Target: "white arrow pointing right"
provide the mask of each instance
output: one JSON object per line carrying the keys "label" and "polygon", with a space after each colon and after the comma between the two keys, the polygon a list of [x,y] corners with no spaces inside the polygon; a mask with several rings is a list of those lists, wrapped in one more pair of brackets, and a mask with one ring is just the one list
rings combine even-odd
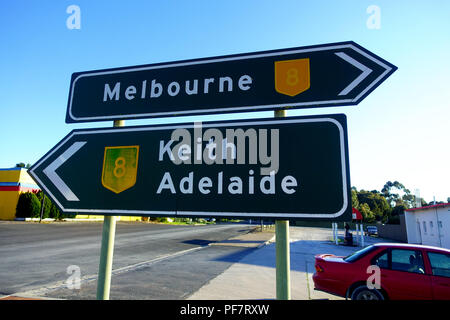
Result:
{"label": "white arrow pointing right", "polygon": [[372,71],[373,70],[369,68],[354,59],[346,54],[342,52],[340,52],[334,53],[341,58],[359,69],[363,72],[355,79],[345,88],[339,93],[339,96],[344,95],[346,95],[352,90],[369,75]]}
{"label": "white arrow pointing right", "polygon": [[47,175],[50,180],[63,195],[68,201],[79,201],[78,197],[77,197],[61,178],[57,175],[55,171],[66,161],[81,148],[88,142],[75,142],[63,153],[46,168],[42,172]]}

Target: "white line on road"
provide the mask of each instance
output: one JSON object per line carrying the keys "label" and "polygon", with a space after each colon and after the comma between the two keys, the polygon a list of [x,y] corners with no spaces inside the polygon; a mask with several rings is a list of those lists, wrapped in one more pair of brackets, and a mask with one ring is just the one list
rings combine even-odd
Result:
{"label": "white line on road", "polygon": [[[207,246],[201,246],[203,247],[198,247],[180,251],[175,253],[163,255],[153,259],[146,261],[123,267],[116,269],[112,270],[112,275],[116,275],[127,272],[136,270],[142,268],[147,267],[158,262],[183,255],[192,252],[209,247]],[[50,292],[61,289],[68,289],[67,280],[63,281],[60,281],[41,287],[25,291],[12,294],[13,296],[28,297],[40,297],[44,296]],[[94,274],[90,275],[87,275],[80,278],[80,285],[84,283],[92,282],[98,278],[98,274]]]}

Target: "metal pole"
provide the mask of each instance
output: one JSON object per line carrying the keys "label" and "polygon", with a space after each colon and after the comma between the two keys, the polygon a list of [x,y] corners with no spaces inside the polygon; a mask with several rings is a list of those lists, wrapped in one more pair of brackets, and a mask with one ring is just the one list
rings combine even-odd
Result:
{"label": "metal pole", "polygon": [[357,246],[360,246],[359,228],[359,225],[356,220],[355,227],[355,238]]}
{"label": "metal pole", "polygon": [[40,217],[39,222],[40,224],[42,220],[45,207],[45,195],[43,191],[41,191],[42,193],[41,208],[40,213]]}
{"label": "metal pole", "polygon": [[[104,219],[102,234],[102,240],[101,247],[99,268],[97,288],[97,300],[109,300],[110,290],[111,277],[113,258],[114,246],[116,223],[116,216],[106,216],[105,214]],[[120,127],[124,126],[124,120],[115,120],[114,123],[114,127]]]}
{"label": "metal pole", "polygon": [[[279,300],[291,300],[290,279],[290,259],[289,236],[289,220],[275,220],[276,244],[276,298]],[[277,110],[273,113],[275,117],[286,117],[286,110]]]}
{"label": "metal pole", "polygon": [[336,230],[335,224],[333,221],[332,223],[332,228],[333,238],[333,242],[336,243],[336,237],[337,239]]}
{"label": "metal pole", "polygon": [[290,261],[289,238],[289,220],[276,220],[276,286],[276,298],[279,300],[290,300],[291,296],[290,287]]}
{"label": "metal pole", "polygon": [[360,246],[364,247],[364,234],[363,225],[361,222],[360,226],[361,230],[361,243],[362,245]]}
{"label": "metal pole", "polygon": [[111,277],[113,257],[115,234],[116,221],[115,216],[104,216],[104,219],[102,235],[102,239],[99,269],[97,289],[97,300],[109,300],[110,290]]}
{"label": "metal pole", "polygon": [[339,244],[338,231],[338,224],[337,222],[333,223],[335,224],[335,244],[337,245]]}

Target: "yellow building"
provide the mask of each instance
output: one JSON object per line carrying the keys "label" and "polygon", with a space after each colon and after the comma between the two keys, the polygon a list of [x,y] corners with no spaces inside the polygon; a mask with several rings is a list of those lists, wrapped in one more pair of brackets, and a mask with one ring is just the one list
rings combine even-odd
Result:
{"label": "yellow building", "polygon": [[[0,220],[14,220],[16,216],[16,208],[20,194],[24,192],[36,192],[40,191],[40,188],[27,172],[28,169],[16,167],[18,168],[0,169]],[[122,216],[117,218],[117,220],[124,221],[140,221],[142,220],[140,216],[129,216],[131,217]],[[102,219],[104,216],[75,215],[77,219],[90,218],[97,218]]]}
{"label": "yellow building", "polygon": [[15,220],[16,208],[20,194],[23,192],[38,192],[40,189],[35,182],[27,172],[27,169],[21,168],[12,168],[8,169],[0,169],[0,220]]}

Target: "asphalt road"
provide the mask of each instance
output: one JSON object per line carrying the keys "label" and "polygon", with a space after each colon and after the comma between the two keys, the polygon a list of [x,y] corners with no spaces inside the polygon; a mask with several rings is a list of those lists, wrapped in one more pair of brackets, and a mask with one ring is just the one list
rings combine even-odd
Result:
{"label": "asphalt road", "polygon": [[[233,263],[250,253],[253,249],[233,246],[207,246],[212,242],[222,241],[250,231],[251,227],[247,225],[225,224],[195,226],[187,225],[164,225],[141,222],[131,223],[117,221],[111,292],[110,299],[185,299],[209,281],[219,275]],[[10,295],[18,293],[25,295],[67,299],[95,299],[102,227],[102,222],[66,222],[45,224],[18,222],[0,222],[0,295]],[[81,280],[79,290],[74,282],[70,282],[73,286],[70,290],[66,283],[78,275]]]}

